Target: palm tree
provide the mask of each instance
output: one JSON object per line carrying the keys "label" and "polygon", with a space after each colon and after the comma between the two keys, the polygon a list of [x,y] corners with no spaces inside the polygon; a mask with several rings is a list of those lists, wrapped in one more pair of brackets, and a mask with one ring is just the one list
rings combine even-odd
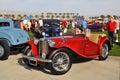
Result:
{"label": "palm tree", "polygon": [[4,18],[9,18],[9,15],[8,14],[4,14]]}
{"label": "palm tree", "polygon": [[114,18],[118,16],[114,15],[113,15]]}
{"label": "palm tree", "polygon": [[21,19],[22,17],[21,13],[20,15],[19,13],[17,16],[17,19]]}
{"label": "palm tree", "polygon": [[103,20],[105,17],[105,15],[100,15],[100,16]]}
{"label": "palm tree", "polygon": [[40,17],[43,18],[44,18],[44,17],[43,13]]}
{"label": "palm tree", "polygon": [[111,17],[111,15],[107,15],[107,18]]}
{"label": "palm tree", "polygon": [[62,14],[63,13],[59,13],[60,17]]}
{"label": "palm tree", "polygon": [[62,18],[65,18],[65,15],[62,15]]}
{"label": "palm tree", "polygon": [[57,13],[53,13],[55,14],[56,17],[57,15]]}
{"label": "palm tree", "polygon": [[1,15],[0,13],[0,17],[3,17],[2,13]]}
{"label": "palm tree", "polygon": [[58,16],[57,14],[56,18],[60,18],[59,14]]}
{"label": "palm tree", "polygon": [[37,15],[33,16],[37,19],[40,17]]}
{"label": "palm tree", "polygon": [[24,20],[27,16],[25,13],[23,16]]}
{"label": "palm tree", "polygon": [[81,16],[81,18],[86,18],[83,16]]}
{"label": "palm tree", "polygon": [[15,19],[15,15],[13,14],[11,14],[11,19]]}
{"label": "palm tree", "polygon": [[77,18],[79,15],[79,13],[76,13]]}
{"label": "palm tree", "polygon": [[51,17],[47,14],[46,19],[47,17],[47,19]]}
{"label": "palm tree", "polygon": [[70,18],[69,13],[66,13],[66,18]]}
{"label": "palm tree", "polygon": [[72,16],[72,18],[76,18],[78,16],[73,15],[75,16]]}
{"label": "palm tree", "polygon": [[71,17],[68,15],[65,17],[69,19]]}
{"label": "palm tree", "polygon": [[55,16],[53,15],[51,17],[53,20]]}

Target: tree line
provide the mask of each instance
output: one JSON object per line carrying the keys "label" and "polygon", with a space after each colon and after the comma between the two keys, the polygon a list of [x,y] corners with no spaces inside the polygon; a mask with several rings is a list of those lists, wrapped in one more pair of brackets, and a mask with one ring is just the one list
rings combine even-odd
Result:
{"label": "tree line", "polygon": [[[79,17],[87,17],[82,15],[81,15],[78,13],[43,13],[39,14],[36,14],[32,15],[31,13],[31,15],[23,14],[24,15],[20,14],[0,14],[0,17],[6,18],[17,19],[22,19],[28,16],[33,16],[35,18],[48,18],[52,19],[57,18],[64,18],[69,19]],[[99,16],[90,16],[89,19],[93,19],[100,18],[104,19],[105,18],[109,18],[110,16],[114,16],[112,17],[116,16],[120,18],[120,16],[114,15],[103,15],[103,14]]]}

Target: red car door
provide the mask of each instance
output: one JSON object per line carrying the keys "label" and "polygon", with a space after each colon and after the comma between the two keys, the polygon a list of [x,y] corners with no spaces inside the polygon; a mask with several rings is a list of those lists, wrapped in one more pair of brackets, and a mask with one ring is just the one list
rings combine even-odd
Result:
{"label": "red car door", "polygon": [[90,41],[87,37],[85,44],[85,49],[84,54],[87,56],[93,56],[98,54],[98,49],[99,51],[98,46],[98,44],[94,42]]}

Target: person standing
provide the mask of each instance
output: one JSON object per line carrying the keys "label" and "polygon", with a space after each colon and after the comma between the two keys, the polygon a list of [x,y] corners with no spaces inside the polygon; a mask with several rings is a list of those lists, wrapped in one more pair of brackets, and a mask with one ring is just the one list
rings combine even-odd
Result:
{"label": "person standing", "polygon": [[62,21],[61,26],[62,24],[63,33],[67,33],[68,23],[65,19],[63,20]]}
{"label": "person standing", "polygon": [[27,22],[27,27],[28,31],[32,32],[31,31],[31,23],[29,19]]}
{"label": "person standing", "polygon": [[43,26],[43,21],[41,17],[39,20],[39,27],[42,28]]}
{"label": "person standing", "polygon": [[107,21],[107,26],[109,39],[111,42],[112,46],[114,46],[114,34],[116,27],[116,22],[115,22],[113,17],[110,17],[108,23]]}
{"label": "person standing", "polygon": [[24,28],[27,32],[28,30],[27,23],[27,19],[25,19],[23,20]]}
{"label": "person standing", "polygon": [[87,26],[87,23],[85,19],[83,17],[82,25],[83,31],[85,31]]}
{"label": "person standing", "polygon": [[119,24],[119,20],[117,16],[115,18],[116,25],[115,34],[115,42],[119,42],[118,39],[119,26],[120,26]]}

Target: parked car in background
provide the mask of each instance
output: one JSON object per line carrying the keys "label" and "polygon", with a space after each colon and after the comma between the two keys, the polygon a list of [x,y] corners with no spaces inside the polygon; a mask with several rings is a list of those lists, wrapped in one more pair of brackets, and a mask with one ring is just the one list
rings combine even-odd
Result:
{"label": "parked car in background", "polygon": [[88,24],[87,27],[89,29],[92,31],[103,31],[103,25],[100,23],[91,23],[93,24]]}
{"label": "parked car in background", "polygon": [[54,74],[61,75],[59,74],[64,74],[69,71],[72,65],[72,58],[76,58],[80,57],[87,58],[97,58],[97,56],[100,60],[104,60],[107,59],[108,55],[109,55],[109,51],[111,48],[109,39],[107,38],[105,34],[90,34],[89,31],[85,30],[88,31],[84,34],[72,35],[68,35],[56,37],[43,38],[37,39],[36,38],[30,41],[26,44],[26,48],[24,49],[23,56],[23,60],[25,64],[32,66],[44,65],[47,66],[50,71]]}
{"label": "parked car in background", "polygon": [[60,28],[60,20],[56,19],[43,19],[44,33],[45,31],[46,36],[51,37],[56,36],[60,36],[61,29]]}
{"label": "parked car in background", "polygon": [[0,60],[4,60],[9,58],[8,57],[11,51],[15,50],[16,52],[17,50],[20,51],[25,47],[24,43],[26,43],[29,39],[29,38],[28,34],[24,31],[20,29],[16,28],[14,28],[14,24],[12,20],[10,19],[0,19]]}

